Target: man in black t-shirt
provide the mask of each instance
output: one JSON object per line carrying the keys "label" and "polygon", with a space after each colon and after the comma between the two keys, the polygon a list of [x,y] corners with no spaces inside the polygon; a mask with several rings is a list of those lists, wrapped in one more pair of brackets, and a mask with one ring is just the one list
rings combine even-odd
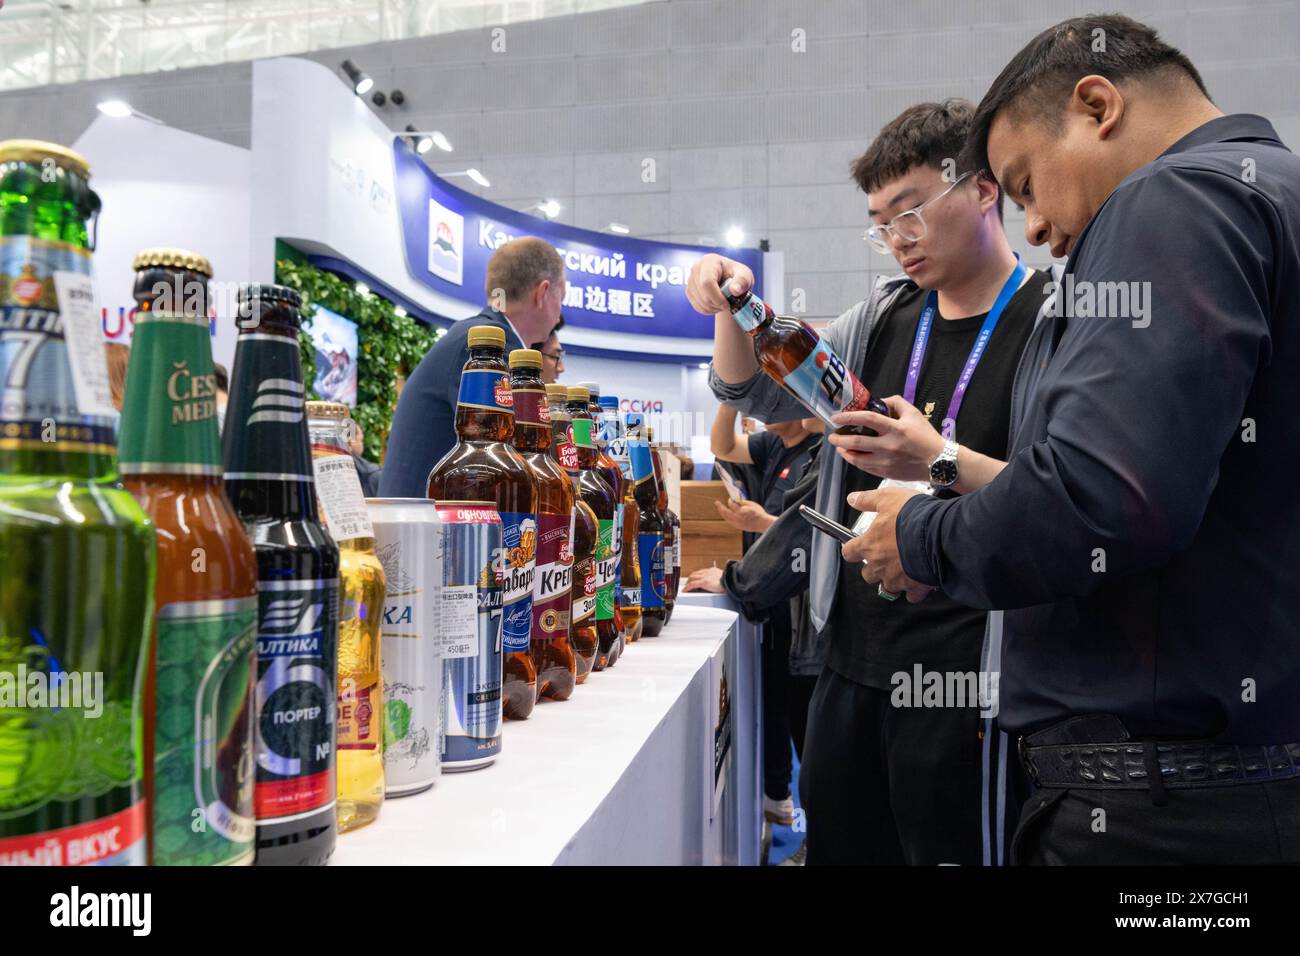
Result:
{"label": "man in black t-shirt", "polygon": [[[1001,221],[998,185],[979,170],[958,171],[952,162],[964,144],[973,109],[962,100],[912,107],[889,124],[853,167],[854,179],[867,195],[871,225],[864,238],[897,261],[906,275],[880,281],[868,301],[850,310],[821,334],[873,394],[886,396],[892,419],[857,412],[851,423],[873,425],[880,437],[829,436],[840,462],[826,461],[820,476],[818,507],[851,527],[861,516],[846,504],[846,493],[878,486],[880,477],[927,482],[938,496],[967,492],[993,479],[1005,458],[1013,378],[1042,311],[1049,275],[1023,267],[1008,245]],[[820,559],[815,541],[809,584],[812,621],[823,625],[828,657],[810,705],[800,788],[808,819],[808,863],[976,864],[999,861],[1000,835],[990,838],[990,801],[998,803],[993,771],[1002,767],[985,742],[996,707],[994,677],[980,668],[986,614],[935,595],[915,605],[865,584],[857,566]],[[750,341],[739,329],[716,290],[720,279],[731,278],[733,291],[750,287],[753,278],[740,264],[708,256],[693,268],[687,293],[698,310],[716,313],[712,385],[717,396],[771,422],[799,414],[798,405],[756,368]]]}
{"label": "man in black t-shirt", "polygon": [[[809,463],[811,451],[821,437],[800,420],[777,423],[761,431],[736,434],[736,410],[724,403],[719,409],[711,430],[711,449],[717,459],[745,469],[743,480],[748,501],[716,503],[722,518],[743,532],[746,553],[782,512],[785,495],[794,488]],[[795,740],[793,728],[802,724],[804,715],[797,710],[806,704],[808,693],[790,673],[788,662],[793,631],[788,602],[780,602],[768,610],[768,619],[762,626],[764,815],[769,821],[790,827],[794,821],[794,802],[790,787],[793,771],[791,742],[802,751],[803,739]],[[700,586],[720,586],[723,569]]]}

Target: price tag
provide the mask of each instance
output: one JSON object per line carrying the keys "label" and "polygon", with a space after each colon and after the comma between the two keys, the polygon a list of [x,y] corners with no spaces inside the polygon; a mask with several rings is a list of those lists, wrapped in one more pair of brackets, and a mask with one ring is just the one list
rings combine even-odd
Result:
{"label": "price tag", "polygon": [[357,538],[374,537],[373,528],[353,459],[350,455],[327,455],[312,459],[316,485],[327,528],[335,541],[344,541]]}
{"label": "price tag", "polygon": [[439,608],[439,629],[441,634],[444,659],[462,659],[476,656],[478,651],[478,604],[477,587],[473,585],[444,585],[441,590],[441,598]]}
{"label": "price tag", "polygon": [[103,342],[101,320],[97,310],[92,277],[78,273],[61,271],[53,274],[76,402],[81,415],[96,417],[114,417],[117,413],[113,405]]}

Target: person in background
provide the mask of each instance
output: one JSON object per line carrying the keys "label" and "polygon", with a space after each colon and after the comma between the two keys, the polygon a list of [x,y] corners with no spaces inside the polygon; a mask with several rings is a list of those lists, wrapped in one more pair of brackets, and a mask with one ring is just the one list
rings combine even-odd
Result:
{"label": "person in background", "polygon": [[[873,393],[884,396],[897,429],[884,437],[832,434],[820,468],[816,510],[850,528],[858,517],[845,492],[876,488],[882,479],[927,480],[938,498],[965,493],[996,476],[1009,439],[1012,384],[1034,336],[1044,330],[1053,277],[1021,265],[1003,232],[999,186],[979,167],[953,167],[971,127],[975,108],[964,100],[914,105],[889,122],[851,169],[867,200],[868,243],[896,259],[903,273],[879,279],[869,297],[844,313],[822,333],[823,340]],[[810,619],[827,636],[826,662],[811,701],[799,791],[808,817],[808,863],[972,865],[1000,862],[1007,820],[1003,809],[1015,784],[1006,747],[992,746],[996,699],[989,700],[990,668],[981,668],[987,614],[939,594],[918,605],[863,582],[859,565],[845,564],[837,540],[820,532],[813,538],[809,583]],[[716,314],[712,385],[715,395],[770,423],[806,414],[801,404],[757,367],[751,341],[734,321],[718,282],[730,277],[733,290],[752,287],[753,275],[741,264],[707,255],[693,268],[687,292],[698,311]],[[898,428],[911,436],[912,456],[883,468],[881,460],[899,444]],[[856,412],[835,423],[885,428],[870,412]],[[920,697],[932,674],[948,692],[935,700]]]}
{"label": "person in background", "polygon": [[365,497],[378,497],[380,484],[381,467],[365,458],[364,432],[360,425],[353,421],[348,440],[349,448],[353,458],[363,491]]}
{"label": "person in background", "polygon": [[[719,406],[710,434],[712,453],[723,461],[750,466],[748,492],[753,500],[715,504],[724,520],[747,534],[746,555],[776,522],[783,509],[785,494],[791,490],[807,466],[812,448],[821,440],[799,420],[780,423],[747,435],[736,433],[737,409],[724,403]],[[792,624],[787,600],[775,600],[769,607],[762,633],[764,768],[764,815],[769,821],[787,826],[794,822],[794,801],[790,788],[793,770],[791,754],[792,730],[790,714],[793,696],[788,660],[791,646]]]}
{"label": "person in background", "polygon": [[[688,575],[685,590],[728,594],[748,620],[757,623],[768,622],[775,607],[778,619],[788,615],[790,623],[789,652],[786,659],[785,710],[797,759],[803,760],[809,703],[824,661],[824,647],[810,623],[807,606],[807,562],[792,559],[797,554],[807,555],[811,549],[812,527],[798,512],[799,504],[813,505],[817,482],[817,464],[824,443],[814,442],[809,449],[809,458],[796,484],[783,495],[780,515],[739,560],[728,561],[724,567],[699,568]],[[781,865],[803,866],[807,856],[806,839]],[[821,432],[824,424],[816,418],[803,421],[809,432]],[[769,670],[779,673],[775,659],[772,667],[763,669],[766,682]],[[781,693],[781,686],[769,690],[765,682],[764,694]]]}
{"label": "person in background", "polygon": [[120,415],[123,407],[130,350],[127,345],[116,342],[105,342],[104,346],[106,363],[112,404]]}
{"label": "person in background", "polygon": [[541,353],[543,357],[543,363],[541,377],[544,384],[554,384],[565,371],[564,361],[564,352],[558,337],[558,332],[563,329],[565,322],[562,314],[559,321],[550,335],[546,340],[532,344],[528,347]]}
{"label": "person in background", "polygon": [[437,340],[408,379],[396,407],[380,484],[381,497],[425,497],[429,473],[456,443],[455,414],[462,368],[468,359],[467,335],[471,326],[494,325],[505,330],[508,352],[536,341],[546,342],[560,322],[565,283],[564,261],[550,244],[536,237],[524,237],[505,243],[494,252],[487,266],[485,293],[489,304],[475,316],[457,322]]}
{"label": "person in background", "polygon": [[214,362],[214,369],[216,378],[217,396],[217,415],[219,431],[223,430],[229,394],[229,373],[224,365]]}

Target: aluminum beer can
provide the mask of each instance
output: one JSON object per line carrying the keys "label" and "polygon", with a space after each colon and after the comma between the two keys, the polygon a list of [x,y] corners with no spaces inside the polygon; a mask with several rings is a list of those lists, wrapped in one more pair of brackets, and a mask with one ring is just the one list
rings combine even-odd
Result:
{"label": "aluminum beer can", "polygon": [[388,586],[381,619],[381,649],[383,680],[385,796],[394,798],[428,790],[441,773],[443,716],[443,658],[438,616],[442,579],[443,533],[435,502],[426,498],[370,498],[366,502],[374,528],[376,554],[382,564]]}
{"label": "aluminum beer can", "polygon": [[503,523],[494,503],[487,501],[439,501],[436,508],[443,527],[442,585],[439,602],[439,622],[444,658],[445,731],[442,767],[443,773],[477,769],[493,762],[501,749],[502,703]]}

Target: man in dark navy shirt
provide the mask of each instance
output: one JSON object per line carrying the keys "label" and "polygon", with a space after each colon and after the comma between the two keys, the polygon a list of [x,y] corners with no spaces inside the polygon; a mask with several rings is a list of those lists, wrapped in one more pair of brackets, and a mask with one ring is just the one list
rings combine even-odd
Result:
{"label": "man in dark navy shirt", "polygon": [[425,497],[429,472],[456,443],[455,414],[461,372],[468,358],[467,334],[474,325],[494,325],[506,330],[507,352],[527,347],[525,343],[546,341],[558,326],[565,285],[563,260],[550,244],[535,237],[515,239],[497,248],[488,264],[485,293],[489,303],[478,315],[457,322],[439,338],[408,379],[395,412],[380,484],[382,497]]}
{"label": "man in dark navy shirt", "polygon": [[1031,863],[1300,863],[1300,604],[1300,498],[1294,482],[1300,453],[1300,348],[1294,313],[1300,298],[1300,164],[1264,118],[1220,113],[1191,63],[1148,28],[1122,16],[1068,20],[1042,33],[1014,58],[983,98],[967,150],[969,164],[987,167],[1025,212],[1027,239],[1070,259],[1057,304],[1054,353],[1046,366],[1024,369],[1037,387],[1013,400],[1011,460],[991,484],[959,498],[940,500],[890,490],[856,495],[854,506],[878,512],[870,531],[845,547],[846,558],[869,561],[863,576],[919,600],[933,587],[970,606],[1006,609],[1000,701],[1002,726],[1019,734],[1027,769],[1042,789],[1026,805],[1012,855]]}

